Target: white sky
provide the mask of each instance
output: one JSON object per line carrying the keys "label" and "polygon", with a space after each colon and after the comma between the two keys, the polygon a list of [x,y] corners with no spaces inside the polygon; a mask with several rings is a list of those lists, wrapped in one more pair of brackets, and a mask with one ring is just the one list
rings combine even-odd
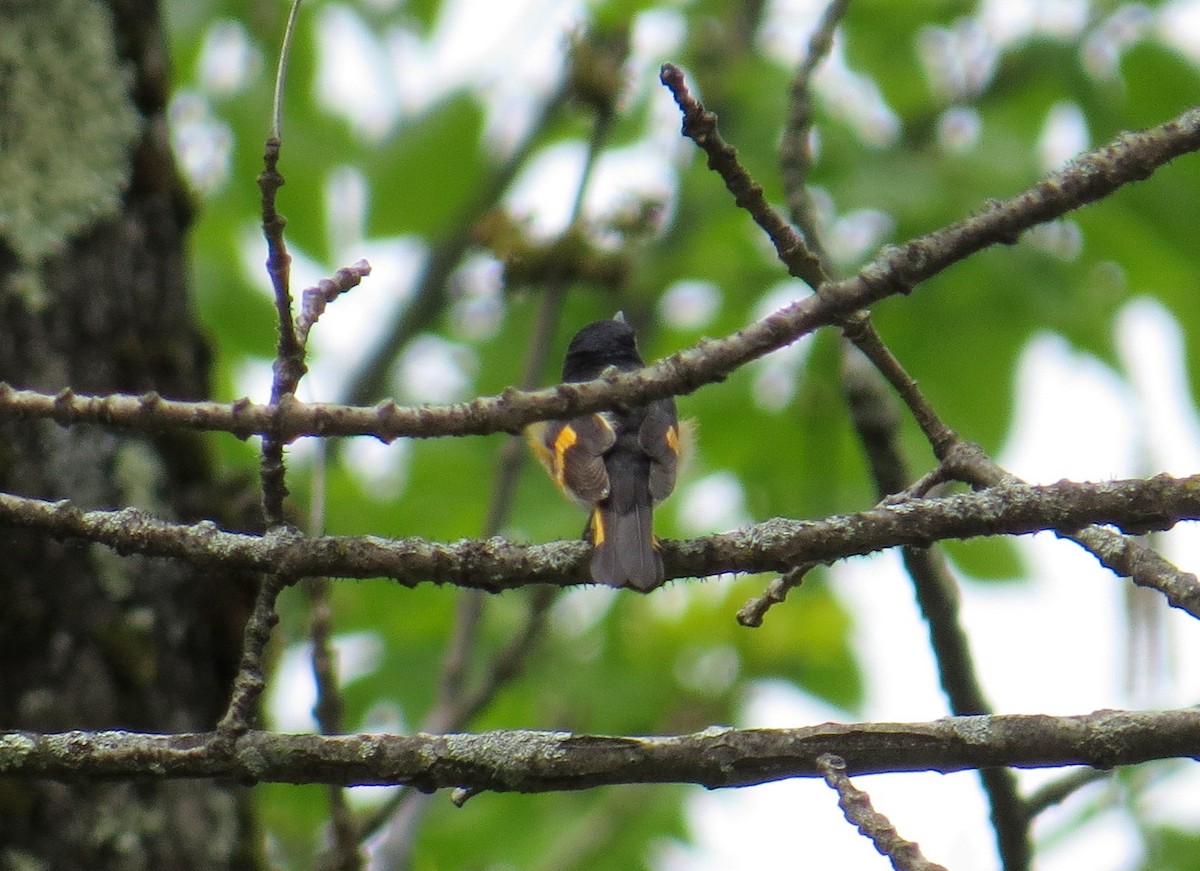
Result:
{"label": "white sky", "polygon": [[[1034,577],[1029,584],[966,583],[962,614],[987,694],[999,712],[1085,713],[1103,707],[1188,705],[1200,698],[1200,633],[1194,621],[1150,596],[1168,655],[1149,683],[1127,689],[1126,587],[1075,546],[1041,535],[1017,543]],[[1190,475],[1200,462],[1200,425],[1190,404],[1179,327],[1156,302],[1141,299],[1126,306],[1113,329],[1123,371],[1115,371],[1048,332],[1031,340],[1018,367],[1015,420],[999,462],[1028,481],[1099,479],[1164,471]],[[502,3],[450,0],[429,41],[399,31],[381,43],[370,37],[351,5],[323,7],[321,31],[328,41],[318,83],[330,107],[345,113],[364,137],[378,137],[449,90],[466,83],[480,91],[489,107],[489,129],[507,143],[515,141],[551,80],[581,3],[540,0]],[[696,793],[687,810],[695,845],[659,844],[652,864],[663,871],[821,867],[886,868],[887,862],[842,819],[833,793],[817,781],[795,781],[744,790]],[[926,636],[896,554],[888,553],[835,566],[832,585],[856,619],[853,643],[867,682],[866,720],[927,720],[946,714]],[[334,396],[372,333],[404,299],[425,251],[415,239],[361,239],[361,214],[345,217],[347,200],[369,209],[369,194],[350,170],[335,178],[339,208],[330,228],[346,263],[366,256],[374,266],[370,293],[349,294],[330,309],[316,332],[310,388],[319,399]],[[976,777],[966,773],[877,776],[856,781],[906,837],[920,842],[928,858],[958,870],[995,867],[996,860]],[[1074,37],[1086,24],[1087,5],[1079,0],[987,0],[982,4],[986,33],[964,28],[926,33],[921,48],[930,55],[967,45],[978,61],[936,85],[949,93],[981,87],[996,48],[1038,33]],[[605,214],[630,191],[672,197],[676,178],[669,157],[682,152],[675,109],[664,90],[656,103],[661,134],[603,157],[587,204],[590,214]],[[1038,869],[1121,871],[1137,864],[1140,848],[1121,814],[1097,813],[1070,836],[1038,850]],[[887,143],[898,131],[897,121],[873,84],[848,68],[837,45],[816,85],[866,142]],[[568,143],[547,152],[515,185],[510,205],[529,215],[538,231],[549,234],[564,225],[568,208],[558,176],[576,178],[583,145]],[[1160,14],[1113,15],[1105,44],[1087,47],[1096,69],[1108,69],[1113,47],[1150,32],[1200,59],[1200,2],[1170,2]],[[175,120],[182,161],[202,190],[220,183],[227,138],[200,96],[191,93],[176,101]],[[845,717],[790,687],[764,684],[746,701],[741,726],[789,726]],[[213,93],[231,89],[261,66],[261,58],[234,25],[219,26],[203,61]],[[770,2],[761,48],[790,62],[824,4],[815,0]],[[630,81],[657,89],[657,68],[683,33],[675,14],[660,11],[637,27]],[[472,360],[466,347],[442,340],[422,358],[441,360],[444,373],[399,371],[431,393],[414,399],[459,398],[470,390]],[[718,471],[679,497],[699,526],[740,521],[740,483]],[[1088,146],[1088,133],[1077,105],[1055,105],[1038,145],[1045,166],[1053,167]],[[1200,826],[1195,774],[1168,779],[1147,797],[1154,814]],[[761,366],[755,398],[766,404],[788,401],[787,385],[805,360],[803,344]],[[278,724],[303,729],[312,700],[303,692],[306,665],[298,657],[272,707]],[[714,316],[720,292],[699,280],[670,289],[689,319]],[[403,486],[405,454],[364,440],[360,465],[368,479],[386,463],[391,487]],[[872,246],[889,231],[886,214],[847,216],[844,245]],[[978,135],[978,117],[961,105],[945,117],[946,148],[970,148]],[[1096,785],[1037,821],[1038,836],[1056,831],[1105,793]],[[1184,567],[1200,565],[1197,530],[1179,528],[1155,543]],[[370,669],[378,654],[369,638],[345,639],[347,664]],[[296,252],[296,285],[313,284],[340,264],[319,264]],[[243,373],[246,395],[264,395],[269,375],[265,365]],[[262,276],[259,234],[247,228],[247,274]],[[1030,771],[1020,776],[1027,786],[1054,776]],[[715,501],[733,509],[713,514]]]}

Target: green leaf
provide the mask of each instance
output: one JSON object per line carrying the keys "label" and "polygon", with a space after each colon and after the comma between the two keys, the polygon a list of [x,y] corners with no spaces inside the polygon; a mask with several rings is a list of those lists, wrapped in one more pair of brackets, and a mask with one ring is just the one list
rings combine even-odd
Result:
{"label": "green leaf", "polygon": [[972,579],[988,581],[1009,581],[1021,579],[1025,572],[1025,567],[1013,540],[1008,537],[988,536],[963,541],[949,540],[942,543],[948,556],[961,573]]}
{"label": "green leaf", "polygon": [[430,108],[420,116],[404,122],[392,137],[379,145],[364,159],[364,169],[372,180],[373,197],[368,226],[372,235],[387,236],[409,233],[437,236],[446,232],[468,203],[478,196],[476,191],[485,171],[480,139],[483,117],[477,102],[468,94],[458,93]]}

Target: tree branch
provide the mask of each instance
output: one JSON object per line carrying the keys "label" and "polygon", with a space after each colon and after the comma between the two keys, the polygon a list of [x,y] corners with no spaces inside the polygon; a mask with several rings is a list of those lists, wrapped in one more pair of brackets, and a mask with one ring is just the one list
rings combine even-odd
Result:
{"label": "tree branch", "polygon": [[90,422],[135,426],[146,429],[170,427],[227,431],[242,437],[273,432],[288,440],[307,435],[372,435],[384,439],[514,432],[535,420],[572,417],[620,404],[636,404],[670,395],[684,394],[727,377],[730,372],[823,326],[835,324],[857,310],[892,295],[910,292],[916,285],[975,252],[995,244],[1012,244],[1023,231],[1104,197],[1128,183],[1142,180],[1176,157],[1200,149],[1200,109],[1194,109],[1152,130],[1122,135],[1107,146],[1084,155],[1016,197],[987,204],[979,214],[885,251],[853,277],[824,283],[821,294],[798,301],[722,339],[704,341],[641,370],[532,392],[510,391],[460,404],[404,408],[388,402],[369,408],[284,402],[276,409],[242,400],[231,404],[170,402],[152,393],[139,397],[79,397],[67,389],[55,397],[0,387],[0,419],[47,417],[63,423]]}
{"label": "tree branch", "polygon": [[[935,658],[940,683],[954,715],[990,714],[992,710],[977,675],[968,640],[960,621],[958,583],[939,548],[907,547],[902,549],[903,563],[913,582],[918,607],[929,628],[930,644]],[[859,436],[881,499],[902,491],[912,479],[899,446],[899,413],[878,372],[869,366],[866,358],[849,350],[843,355],[842,385],[855,430]],[[997,845],[1004,871],[1024,871],[1031,866],[1032,852],[1029,834],[1029,815],[1022,800],[1014,772],[1005,768],[980,769],[980,780],[988,798]],[[887,351],[872,328],[869,332],[880,350]]]}
{"label": "tree branch", "polygon": [[955,717],[919,723],[825,724],[788,729],[711,729],[681,736],[629,737],[518,730],[451,734],[317,736],[250,731],[229,743],[221,733],[149,734],[115,731],[38,734],[23,732],[0,733],[0,770],[8,777],[96,778],[232,778],[245,782],[325,783],[342,785],[405,784],[424,790],[448,788],[527,793],[586,789],[603,785],[642,783],[694,783],[710,788],[745,786],[796,777],[819,777],[817,758],[829,752],[846,759],[848,775],[922,771],[950,772],[993,766],[1029,768],[1087,765],[1102,768],[1176,757],[1200,758],[1200,710],[1182,709],[1165,711],[1100,711],[1078,716],[1014,715]]}
{"label": "tree branch", "polygon": [[868,794],[856,788],[846,774],[846,763],[841,757],[827,753],[818,758],[817,765],[827,784],[837,792],[841,809],[848,822],[856,826],[859,832],[868,838],[880,854],[888,857],[896,871],[948,871],[943,866],[926,860],[916,843],[904,839],[884,815],[875,810]]}
{"label": "tree branch", "polygon": [[[662,552],[668,578],[700,577],[729,572],[783,571],[806,561],[827,562],[902,545],[923,547],[942,539],[1007,534],[1026,534],[1049,529],[1066,534],[1090,524],[1114,524],[1137,532],[1169,528],[1179,521],[1200,519],[1200,476],[1178,479],[1162,474],[1150,479],[1032,486],[1009,484],[969,493],[883,505],[865,511],[813,521],[774,519],[732,532],[684,541],[662,541]],[[451,584],[494,592],[537,583],[564,584],[589,583],[587,543],[576,541],[524,546],[499,538],[441,543],[415,538],[386,539],[373,536],[307,537],[281,528],[260,536],[222,531],[209,521],[185,526],[157,520],[136,509],[82,512],[66,501],[51,502],[0,493],[0,523],[39,529],[56,538],[97,541],[125,554],[182,558],[198,566],[248,568],[294,578],[317,575],[353,578],[390,577],[409,587],[424,582]],[[1191,573],[1143,576],[1136,582],[1159,589],[1173,606],[1200,618],[1200,581]]]}

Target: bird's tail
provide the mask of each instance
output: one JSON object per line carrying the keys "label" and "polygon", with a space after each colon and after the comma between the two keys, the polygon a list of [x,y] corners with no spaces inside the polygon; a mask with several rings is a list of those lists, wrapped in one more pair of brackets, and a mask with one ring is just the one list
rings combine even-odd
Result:
{"label": "bird's tail", "polygon": [[616,587],[629,587],[645,592],[662,585],[664,578],[664,566],[653,531],[652,522],[653,511],[650,497],[647,491],[644,497],[618,507],[612,499],[603,500],[593,511],[590,523],[590,535],[594,549],[591,562],[591,575],[596,582]]}

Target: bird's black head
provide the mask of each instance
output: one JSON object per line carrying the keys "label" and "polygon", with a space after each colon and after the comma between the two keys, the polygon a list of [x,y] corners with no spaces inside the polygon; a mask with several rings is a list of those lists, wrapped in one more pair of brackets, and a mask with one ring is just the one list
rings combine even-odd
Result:
{"label": "bird's black head", "polygon": [[598,377],[609,365],[621,369],[632,369],[645,365],[637,349],[633,329],[622,319],[612,319],[594,322],[582,328],[571,340],[563,365],[563,381],[583,381]]}

